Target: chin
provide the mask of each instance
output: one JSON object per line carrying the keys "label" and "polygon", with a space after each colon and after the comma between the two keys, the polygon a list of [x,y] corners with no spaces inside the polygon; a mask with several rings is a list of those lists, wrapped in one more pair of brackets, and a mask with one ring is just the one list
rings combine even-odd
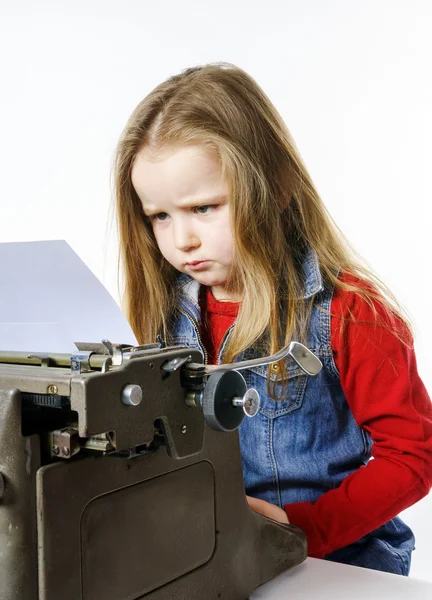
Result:
{"label": "chin", "polygon": [[224,286],[227,280],[213,277],[208,277],[202,276],[204,277],[196,277],[196,280],[203,285],[205,285],[209,287],[220,286]]}

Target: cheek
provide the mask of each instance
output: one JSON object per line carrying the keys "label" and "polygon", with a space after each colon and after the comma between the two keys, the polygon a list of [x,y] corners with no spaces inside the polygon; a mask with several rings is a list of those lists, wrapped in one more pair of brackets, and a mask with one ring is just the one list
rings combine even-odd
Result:
{"label": "cheek", "polygon": [[167,259],[170,253],[169,237],[164,229],[155,227],[153,231],[156,242],[159,249],[162,255]]}
{"label": "cheek", "polygon": [[211,239],[212,246],[215,248],[218,248],[221,254],[228,259],[232,257],[233,254],[234,242],[231,228],[229,223],[222,222],[210,229],[208,239]]}

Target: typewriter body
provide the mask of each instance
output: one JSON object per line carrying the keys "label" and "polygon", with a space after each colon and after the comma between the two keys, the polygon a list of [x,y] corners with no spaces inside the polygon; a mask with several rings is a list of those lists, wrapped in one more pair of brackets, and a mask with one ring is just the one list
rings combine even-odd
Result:
{"label": "typewriter body", "polygon": [[[307,548],[304,533],[294,526],[280,524],[254,513],[246,503],[237,430],[243,418],[252,417],[260,405],[253,390],[247,390],[239,369],[203,366],[201,352],[182,347],[165,347],[164,342],[129,349],[106,341],[102,344],[81,344],[75,354],[0,352],[0,599],[5,600],[137,600],[141,598],[191,600],[245,600],[255,588],[306,558]],[[311,359],[298,347],[293,350],[294,360]]]}

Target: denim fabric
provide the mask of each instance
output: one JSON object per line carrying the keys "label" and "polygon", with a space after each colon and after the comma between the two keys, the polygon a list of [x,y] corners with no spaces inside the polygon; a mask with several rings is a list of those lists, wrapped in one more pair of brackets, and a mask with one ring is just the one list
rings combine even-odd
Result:
{"label": "denim fabric", "polygon": [[[288,394],[285,400],[276,402],[267,393],[267,378],[269,365],[241,371],[248,385],[257,389],[261,399],[261,408],[256,417],[243,419],[239,432],[245,488],[248,494],[280,506],[296,502],[313,502],[322,494],[337,487],[347,475],[367,463],[371,456],[372,441],[366,431],[358,427],[345,399],[331,347],[329,311],[333,293],[323,285],[316,254],[312,250],[306,255],[303,265],[305,298],[315,297],[308,334],[307,345],[321,360],[323,368],[317,376],[307,376],[290,357],[286,361]],[[404,575],[408,575],[414,542],[413,532],[397,517],[350,546],[328,555],[326,559]],[[182,274],[178,281],[178,307],[181,311],[171,330],[169,343],[198,348],[205,354],[199,336],[200,313],[198,303],[199,283]],[[263,356],[266,350],[257,343],[236,360],[242,360]],[[229,332],[221,346],[220,360],[229,337]],[[271,379],[277,376],[271,370]]]}

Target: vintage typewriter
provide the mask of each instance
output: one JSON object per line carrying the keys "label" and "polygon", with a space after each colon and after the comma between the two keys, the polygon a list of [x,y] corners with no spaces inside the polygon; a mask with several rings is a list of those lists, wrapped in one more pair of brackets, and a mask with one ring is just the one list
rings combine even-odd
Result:
{"label": "vintage typewriter", "polygon": [[292,525],[285,526],[256,514],[246,504],[237,430],[243,418],[253,417],[259,409],[259,398],[255,390],[248,390],[240,370],[259,364],[268,364],[289,355],[311,376],[319,371],[321,363],[306,347],[294,342],[272,357],[220,366],[203,365],[200,352],[183,347],[166,347],[161,339],[157,344],[135,347],[118,346],[105,340],[102,344],[78,344],[76,354],[0,352],[0,599],[7,600],[137,600],[141,598],[191,600],[244,600],[258,586],[307,558],[307,547],[304,533]]}

